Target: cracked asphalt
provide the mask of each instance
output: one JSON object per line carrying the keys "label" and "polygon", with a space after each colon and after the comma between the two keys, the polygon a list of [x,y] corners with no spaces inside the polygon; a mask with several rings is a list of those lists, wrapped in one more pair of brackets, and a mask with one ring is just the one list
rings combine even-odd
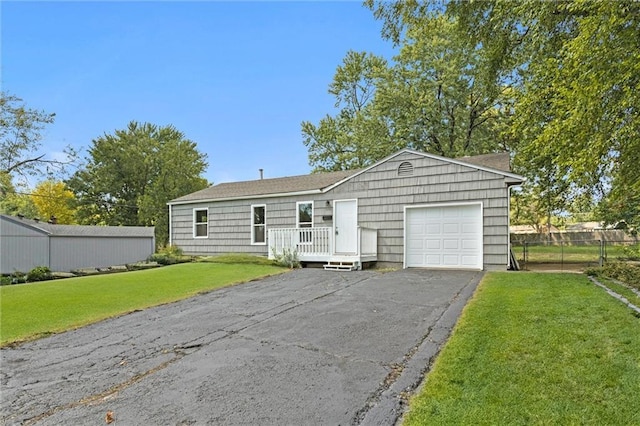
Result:
{"label": "cracked asphalt", "polygon": [[0,424],[66,424],[101,425],[110,411],[116,425],[158,424],[167,425],[214,424],[290,424],[321,425],[394,424],[402,413],[406,396],[417,387],[482,276],[482,272],[405,270],[383,273],[374,271],[332,272],[319,269],[300,269],[273,277],[215,291],[186,300],[133,313],[86,327],[0,351]]}

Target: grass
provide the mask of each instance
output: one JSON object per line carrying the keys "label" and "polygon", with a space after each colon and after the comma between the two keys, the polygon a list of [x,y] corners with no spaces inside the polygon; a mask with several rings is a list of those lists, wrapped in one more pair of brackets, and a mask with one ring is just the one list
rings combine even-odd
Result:
{"label": "grass", "polygon": [[[598,264],[600,257],[600,244],[530,244],[527,247],[527,263],[557,263],[561,262],[568,263],[589,263]],[[618,245],[608,244],[605,249],[605,255],[608,260],[623,259],[629,256],[629,253],[638,250],[637,245],[633,246]],[[523,254],[523,247],[519,244],[514,244],[513,249],[518,259],[522,262]]]}
{"label": "grass", "polygon": [[613,291],[624,297],[631,303],[636,306],[640,307],[640,297],[634,292],[627,287],[619,284],[607,278],[599,277],[596,279]]}
{"label": "grass", "polygon": [[0,346],[19,341],[29,340],[82,326],[133,311],[179,300],[222,287],[285,271],[278,266],[246,263],[241,265],[216,263],[188,263],[147,270],[114,274],[82,277],[36,283],[0,287]]}
{"label": "grass", "polygon": [[274,265],[274,261],[262,256],[256,256],[248,254],[238,253],[229,253],[213,256],[204,257],[199,260],[202,262],[207,262],[229,264],[247,264],[270,265]]}
{"label": "grass", "polygon": [[640,390],[640,321],[628,308],[588,281],[585,275],[532,273],[491,273],[485,277],[472,300],[465,309],[449,341],[434,364],[423,388],[412,400],[404,420],[405,425],[511,424],[515,425],[534,424],[640,424],[638,397]]}

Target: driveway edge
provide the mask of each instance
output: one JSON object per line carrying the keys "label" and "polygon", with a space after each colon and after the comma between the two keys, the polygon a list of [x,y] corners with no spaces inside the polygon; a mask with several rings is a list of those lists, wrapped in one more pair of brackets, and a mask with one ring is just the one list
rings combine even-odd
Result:
{"label": "driveway edge", "polygon": [[425,379],[435,358],[450,335],[462,311],[475,291],[485,272],[478,272],[463,288],[460,292],[455,295],[453,301],[438,319],[434,325],[429,331],[415,352],[407,362],[398,378],[380,395],[378,402],[367,411],[362,421],[355,420],[356,424],[367,425],[392,425],[396,424],[405,411],[407,399]]}

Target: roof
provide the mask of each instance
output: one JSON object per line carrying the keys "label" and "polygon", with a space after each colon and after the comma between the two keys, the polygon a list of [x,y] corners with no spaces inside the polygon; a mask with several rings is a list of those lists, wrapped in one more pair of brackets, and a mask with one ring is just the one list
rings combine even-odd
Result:
{"label": "roof", "polygon": [[573,224],[567,225],[566,228],[567,231],[586,231],[601,230],[605,228],[602,222],[591,221],[589,222],[581,222]]}
{"label": "roof", "polygon": [[355,170],[342,171],[275,178],[217,184],[204,189],[184,196],[171,201],[170,204],[194,201],[234,198],[240,198],[250,196],[285,194],[313,191],[321,192],[325,188],[330,186],[352,175],[358,171]]}
{"label": "roof", "polygon": [[130,226],[100,226],[78,225],[69,225],[55,224],[24,218],[16,217],[5,215],[0,215],[4,219],[44,233],[51,236],[60,236],[69,237],[73,236],[80,237],[154,237],[154,227]]}
{"label": "roof", "polygon": [[508,152],[503,152],[501,153],[493,153],[474,156],[470,156],[460,157],[456,159],[463,162],[464,162],[489,168],[497,170],[511,172],[510,163],[510,156]]}
{"label": "roof", "polygon": [[198,202],[217,201],[233,199],[238,199],[309,194],[325,192],[362,173],[403,153],[410,153],[461,165],[468,166],[501,174],[514,180],[512,183],[521,183],[525,178],[510,172],[510,157],[508,152],[488,154],[453,159],[407,149],[404,149],[364,169],[311,174],[288,177],[265,179],[217,184],[196,192],[172,200],[167,204],[188,204]]}

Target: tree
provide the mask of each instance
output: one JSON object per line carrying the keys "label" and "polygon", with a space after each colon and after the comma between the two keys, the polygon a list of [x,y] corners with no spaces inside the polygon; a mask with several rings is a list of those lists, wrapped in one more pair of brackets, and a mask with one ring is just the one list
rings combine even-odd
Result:
{"label": "tree", "polygon": [[303,143],[309,148],[309,162],[317,170],[328,171],[361,168],[387,155],[391,149],[391,140],[388,128],[383,117],[376,116],[372,106],[377,86],[388,71],[386,61],[380,57],[362,52],[349,51],[338,69],[328,90],[336,99],[335,108],[341,108],[335,117],[328,115],[321,119],[317,126],[305,120],[302,124]]}
{"label": "tree", "polygon": [[0,172],[0,213],[15,216],[21,215],[30,218],[38,217],[38,212],[30,197],[24,193],[18,192],[15,187],[9,174],[4,172]]}
{"label": "tree", "polygon": [[[476,2],[452,0],[439,10],[458,23],[457,32],[467,38],[470,44],[484,46],[488,59],[505,75],[510,75],[515,94],[513,122],[510,131],[517,142],[515,159],[523,158],[523,163],[535,164],[535,157],[551,158],[555,167],[567,172],[562,178],[569,180],[574,194],[582,196],[587,192],[604,204],[598,209],[602,218],[612,223],[622,220],[636,229],[640,226],[640,97],[640,11],[640,3],[633,1],[606,2],[587,0],[571,0],[556,2],[529,0],[514,2],[491,0]],[[367,4],[383,22],[385,33],[397,41],[415,19],[437,8],[438,2],[420,3],[416,1],[382,2],[368,0]],[[537,168],[521,170],[532,179],[539,177]]]}
{"label": "tree", "polygon": [[341,109],[335,117],[328,115],[316,126],[306,121],[302,123],[303,141],[308,146],[310,163],[318,170],[339,170],[366,166],[402,148],[410,148],[450,157],[501,151],[507,148],[499,121],[509,119],[510,90],[496,66],[487,60],[483,46],[470,44],[456,32],[456,21],[443,15],[428,14],[422,19],[415,19],[408,23],[404,37],[399,41],[400,51],[392,65],[372,54],[349,52],[337,70],[328,92],[336,97],[336,107]]}
{"label": "tree", "polygon": [[116,130],[114,134],[106,134],[92,141],[85,166],[77,171],[67,183],[78,199],[78,216],[81,223],[118,225],[156,226],[156,242],[161,246],[168,242],[168,211],[166,203],[173,198],[205,188],[209,184],[201,176],[207,167],[206,156],[198,151],[195,143],[185,138],[184,134],[172,126],[161,127],[147,123],[139,123],[131,121],[125,130]]}
{"label": "tree", "polygon": [[36,207],[40,218],[44,220],[55,218],[58,224],[71,224],[75,223],[75,211],[73,207],[75,196],[67,187],[65,183],[49,179],[39,183],[30,195],[32,202]]}
{"label": "tree", "polygon": [[[42,132],[47,125],[54,122],[55,114],[27,108],[20,98],[1,91],[0,96],[0,173],[5,173],[12,176],[20,176],[24,177],[36,175],[41,175],[46,171],[59,170],[69,162],[46,158],[46,154],[39,152],[41,146]],[[66,151],[70,163],[76,155],[71,148],[67,146]]]}

